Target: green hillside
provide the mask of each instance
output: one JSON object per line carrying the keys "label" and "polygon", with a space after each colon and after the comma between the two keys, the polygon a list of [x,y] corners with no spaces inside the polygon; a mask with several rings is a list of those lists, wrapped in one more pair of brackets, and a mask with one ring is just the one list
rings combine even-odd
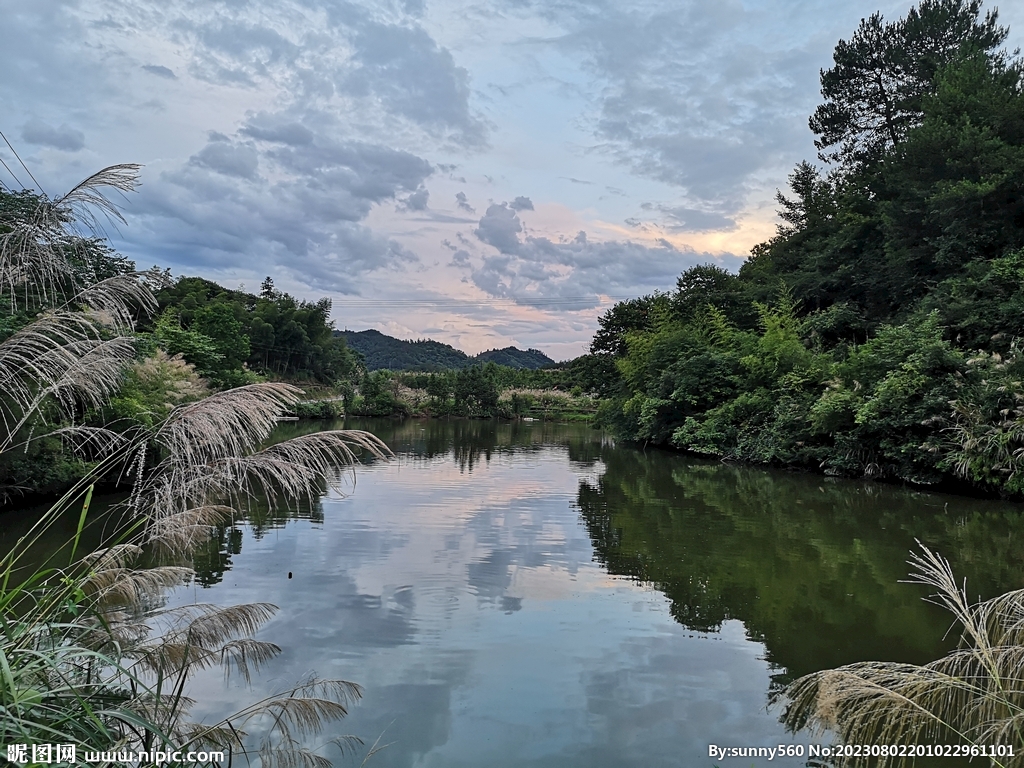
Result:
{"label": "green hillside", "polygon": [[485,351],[474,357],[472,361],[483,363],[490,362],[512,368],[534,370],[554,365],[556,362],[539,350],[532,348],[524,351],[512,346],[504,348]]}
{"label": "green hillside", "polygon": [[368,370],[434,371],[466,368],[476,364],[491,362],[513,368],[534,370],[555,364],[553,360],[534,348],[524,351],[514,347],[486,351],[475,357],[471,357],[449,345],[429,339],[413,341],[401,340],[374,330],[356,331],[346,330],[334,332],[344,338],[349,347],[362,355]]}
{"label": "green hillside", "polygon": [[469,357],[464,353],[446,344],[431,340],[405,341],[383,334],[375,330],[356,331],[344,330],[337,333],[343,337],[351,348],[363,356],[368,370],[388,369],[393,370],[417,370],[426,371],[452,369],[459,369],[468,366]]}

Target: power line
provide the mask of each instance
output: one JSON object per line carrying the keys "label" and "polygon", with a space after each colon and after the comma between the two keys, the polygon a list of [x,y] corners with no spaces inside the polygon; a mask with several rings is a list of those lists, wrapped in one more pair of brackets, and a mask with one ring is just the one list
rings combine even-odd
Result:
{"label": "power line", "polygon": [[18,178],[6,163],[1,156],[0,158],[0,162],[12,177],[15,181],[17,185],[23,189],[26,187]]}
{"label": "power line", "polygon": [[[31,171],[24,162],[5,135],[0,130],[0,135],[27,173],[39,190],[41,192],[45,195],[45,191],[40,183],[35,178]],[[8,170],[10,172],[9,167]]]}

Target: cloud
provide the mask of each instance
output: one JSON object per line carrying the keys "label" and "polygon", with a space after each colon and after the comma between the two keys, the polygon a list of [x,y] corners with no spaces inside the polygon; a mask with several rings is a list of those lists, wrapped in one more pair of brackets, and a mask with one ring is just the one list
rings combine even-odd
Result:
{"label": "cloud", "polygon": [[217,134],[204,148],[190,158],[190,163],[208,168],[222,174],[252,180],[256,178],[259,164],[258,154],[254,146],[250,144],[237,144],[229,141]]}
{"label": "cloud", "polygon": [[498,249],[501,253],[512,254],[517,253],[521,245],[518,234],[523,231],[521,223],[516,212],[506,203],[490,205],[481,219],[478,227],[474,232],[478,239]]}
{"label": "cloud", "polygon": [[517,196],[509,205],[510,208],[516,211],[529,210],[534,211],[534,206],[530,198],[523,196]]}
{"label": "cloud", "polygon": [[270,3],[168,15],[167,27],[188,43],[188,71],[195,77],[220,86],[264,89],[271,86],[297,113],[330,105],[334,110],[360,116],[357,121],[381,135],[408,135],[410,127],[443,144],[478,150],[486,147],[488,126],[472,108],[469,70],[457,64],[450,50],[440,45],[418,21],[422,6],[412,1],[385,13],[347,3],[330,4],[312,1],[303,10]]}
{"label": "cloud", "polygon": [[173,80],[178,78],[171,69],[165,66],[159,65],[143,65],[141,68],[145,71],[159,77]]}
{"label": "cloud", "polygon": [[38,119],[31,119],[22,127],[21,138],[28,143],[57,149],[70,152],[76,152],[84,148],[85,144],[83,132],[73,128],[65,123],[56,128]]}
{"label": "cloud", "polygon": [[672,232],[690,232],[723,231],[733,230],[738,226],[734,219],[714,211],[709,211],[683,206],[669,206],[662,204],[645,203],[640,207],[646,210],[654,210],[666,215],[665,228]]}
{"label": "cloud", "polygon": [[460,191],[455,196],[458,208],[466,211],[470,213],[475,213],[475,209],[468,203],[468,199],[465,193]]}
{"label": "cloud", "polygon": [[267,142],[284,144],[297,147],[311,144],[314,139],[314,133],[308,128],[284,115],[262,112],[250,116],[239,132],[247,136]]}
{"label": "cloud", "polygon": [[418,211],[426,211],[429,197],[429,192],[425,187],[421,187],[409,195],[396,206],[396,210],[401,212]]}
{"label": "cloud", "polygon": [[[160,242],[154,251],[177,264],[264,271],[278,264],[309,287],[352,293],[361,276],[376,270],[400,268],[417,257],[392,239],[375,234],[361,224],[374,205],[406,194],[400,205],[426,205],[425,179],[434,171],[430,164],[417,156],[381,145],[332,139],[329,132],[304,134],[293,127],[262,132],[249,124],[234,137],[212,132],[206,145],[179,168],[162,173],[158,184],[144,188],[141,207],[150,240]],[[283,141],[299,139],[294,145]]]}
{"label": "cloud", "polygon": [[[863,0],[848,5],[816,0],[789,6],[726,0],[718,4],[589,0],[486,2],[470,7],[417,0],[301,0],[200,3],[133,2],[67,3],[41,0],[24,4],[0,26],[0,107],[24,143],[33,172],[48,189],[66,188],[101,165],[135,160],[146,165],[141,193],[130,207],[126,249],[143,264],[159,261],[235,284],[235,274],[276,265],[296,278],[288,287],[302,296],[302,285],[338,285],[340,290],[376,290],[381,298],[406,289],[457,293],[463,276],[502,295],[577,295],[589,284],[624,294],[671,286],[679,270],[703,255],[650,241],[653,235],[735,231],[726,238],[699,237],[737,252],[768,233],[772,194],[796,161],[815,153],[805,119],[818,99],[818,69],[829,64],[833,45],[876,7]],[[519,220],[529,208],[514,192],[545,189],[546,203],[566,206],[563,221],[592,217],[634,224],[632,238],[596,243],[597,234],[538,237]],[[568,334],[534,328],[522,343],[583,343],[588,329]],[[398,279],[391,271],[409,269],[415,250],[451,266]],[[1003,15],[1020,39],[1022,11],[1007,8]],[[480,326],[520,321],[495,309]],[[530,225],[556,226],[550,209],[529,219]],[[635,259],[636,280],[611,261]],[[645,212],[618,195],[621,188],[635,201],[653,201]],[[486,213],[492,202],[504,200],[506,211]],[[436,244],[446,236],[456,248],[448,252]],[[887,17],[903,12],[887,0]]]}
{"label": "cloud", "polygon": [[359,25],[353,43],[355,68],[342,83],[342,87],[359,96],[374,96],[391,112],[408,118],[420,125],[434,131],[447,131],[450,139],[469,147],[483,147],[486,143],[485,125],[472,115],[469,108],[469,75],[467,69],[456,66],[450,52],[436,43],[422,27],[367,22]]}
{"label": "cloud", "polygon": [[[497,249],[498,253],[484,256],[479,266],[471,266],[468,257],[458,260],[457,265],[471,267],[470,279],[478,287],[493,296],[527,301],[538,298],[594,296],[593,306],[597,305],[596,296],[645,293],[670,285],[683,270],[696,264],[722,260],[709,254],[678,248],[663,239],[653,246],[629,241],[592,242],[584,231],[578,232],[574,238],[554,241],[547,237],[520,237],[523,229],[517,214],[508,203],[490,205],[474,233],[480,241]],[[740,258],[725,256],[727,266],[739,266]]]}
{"label": "cloud", "polygon": [[691,208],[729,217],[741,209],[751,189],[761,183],[765,170],[787,167],[811,146],[805,120],[817,92],[817,73],[834,41],[812,34],[783,15],[733,0],[711,5],[695,2],[627,8],[610,0],[569,2],[557,5],[533,3],[532,8],[567,31],[550,44],[585,58],[592,74],[604,84],[597,95],[599,110],[591,128],[602,150],[641,175],[679,187]]}
{"label": "cloud", "polygon": [[261,82],[277,80],[282,77],[290,78],[294,65],[298,62],[301,52],[300,42],[289,38],[273,28],[272,15],[259,19],[247,18],[243,12],[234,15],[218,14],[209,19],[197,14],[183,14],[175,20],[180,30],[189,32],[192,45],[189,72],[194,77],[218,85],[240,85],[254,87]]}

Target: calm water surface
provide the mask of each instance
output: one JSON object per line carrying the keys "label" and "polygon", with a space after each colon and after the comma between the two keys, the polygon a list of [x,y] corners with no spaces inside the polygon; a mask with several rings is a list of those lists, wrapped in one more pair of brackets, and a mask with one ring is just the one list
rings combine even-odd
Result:
{"label": "calm water surface", "polygon": [[[396,460],[362,468],[348,497],[326,494],[318,506],[273,514],[253,509],[249,520],[225,529],[200,557],[198,582],[171,595],[172,603],[273,601],[282,610],[260,635],[285,649],[254,683],[254,692],[213,674],[195,683],[203,714],[223,715],[267,692],[284,689],[310,672],[359,682],[366,696],[332,735],[349,733],[390,746],[372,757],[369,768],[489,766],[538,767],[711,766],[707,744],[762,746],[810,741],[784,732],[768,702],[770,693],[795,675],[864,658],[926,662],[950,648],[945,615],[922,601],[923,588],[900,583],[915,537],[949,556],[973,593],[986,596],[1024,584],[1024,521],[1015,506],[695,460],[681,456],[622,447],[587,426],[475,422],[349,422],[346,426],[372,429],[394,449]],[[731,760],[726,765],[767,765],[767,760]],[[802,765],[804,761],[777,759],[770,765]]]}

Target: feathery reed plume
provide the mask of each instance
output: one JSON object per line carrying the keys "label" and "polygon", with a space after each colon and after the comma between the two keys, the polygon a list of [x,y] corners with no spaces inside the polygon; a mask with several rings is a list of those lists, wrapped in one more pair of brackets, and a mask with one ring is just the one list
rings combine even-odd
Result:
{"label": "feathery reed plume", "polygon": [[[266,767],[329,766],[329,760],[307,748],[303,740],[345,714],[361,692],[353,683],[313,678],[211,725],[190,722],[187,682],[199,670],[217,665],[246,680],[282,650],[254,636],[277,610],[271,605],[160,607],[166,590],[191,578],[191,570],[175,564],[141,569],[134,565],[145,548],[187,556],[215,525],[233,516],[237,502],[258,495],[281,503],[299,502],[317,495],[324,483],[337,487],[362,456],[385,458],[391,454],[379,439],[362,431],[328,431],[267,446],[276,422],[298,399],[300,389],[268,382],[217,393],[189,405],[168,405],[169,414],[150,430],[140,425],[126,431],[77,423],[84,409],[102,407],[120,388],[126,368],[135,359],[134,319],[157,308],[152,290],[165,279],[158,271],[95,280],[81,273],[89,243],[78,234],[81,226],[95,232],[102,218],[114,225],[125,221],[109,193],[124,194],[137,188],[139,166],[127,164],[107,167],[55,200],[20,192],[18,212],[0,217],[0,302],[12,316],[20,313],[21,327],[0,340],[0,454],[46,436],[61,438],[69,449],[87,449],[98,465],[55,504],[11,551],[0,557],[0,743],[73,743],[108,749],[220,747],[242,756],[258,756]],[[79,536],[86,519],[92,483],[111,472],[131,487],[125,510],[130,532],[63,569],[19,574],[20,559],[43,533],[89,489],[79,522]],[[259,743],[249,749],[245,726],[260,725]]]}
{"label": "feathery reed plume", "polygon": [[[1024,765],[1021,728],[1024,723],[1024,589],[1010,592],[992,599],[972,604],[967,597],[965,585],[958,583],[947,560],[918,542],[922,553],[913,553],[909,561],[913,568],[909,582],[925,585],[937,590],[928,600],[951,612],[961,632],[959,647],[942,658],[923,665],[888,662],[861,662],[811,674],[794,681],[783,693],[788,700],[782,719],[792,729],[809,728],[813,733],[835,732],[845,744],[958,743],[968,745],[1013,745],[1019,757],[992,757],[993,765]],[[912,758],[884,755],[877,758],[879,766],[913,763]],[[855,758],[839,757],[838,765],[850,764]]]}

